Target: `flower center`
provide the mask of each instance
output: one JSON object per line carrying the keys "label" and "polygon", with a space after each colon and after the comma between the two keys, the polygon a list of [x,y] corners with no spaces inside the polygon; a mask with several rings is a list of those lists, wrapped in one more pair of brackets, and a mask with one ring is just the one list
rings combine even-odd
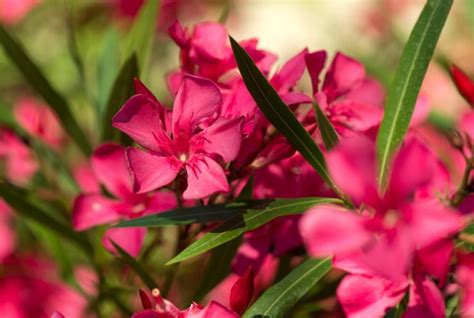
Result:
{"label": "flower center", "polygon": [[383,223],[384,227],[389,228],[394,228],[396,225],[399,219],[399,214],[397,211],[393,210],[389,210],[385,215],[383,221]]}

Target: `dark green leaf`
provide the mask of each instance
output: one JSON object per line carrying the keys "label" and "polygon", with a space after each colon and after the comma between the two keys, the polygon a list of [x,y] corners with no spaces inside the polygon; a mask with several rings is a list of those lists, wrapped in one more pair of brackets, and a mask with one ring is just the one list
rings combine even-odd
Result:
{"label": "dark green leaf", "polygon": [[234,257],[241,242],[241,238],[236,238],[214,249],[211,254],[209,262],[208,262],[206,271],[203,277],[201,285],[198,290],[194,299],[197,301],[202,300],[203,297],[225,278],[230,274],[231,268],[231,264]]}
{"label": "dark green leaf", "polygon": [[249,210],[242,215],[238,215],[230,219],[215,229],[207,233],[201,238],[189,246],[167,263],[167,265],[183,261],[197,255],[204,253],[233,239],[240,236],[244,233],[255,229],[269,222],[278,217],[303,213],[306,210],[314,205],[326,203],[335,204],[342,203],[342,200],[331,198],[300,198],[298,199],[280,199],[276,200],[263,209]]}
{"label": "dark green leaf", "polygon": [[111,241],[111,242],[119,253],[123,261],[133,269],[147,287],[151,290],[158,287],[158,286],[154,280],[143,268],[139,262],[138,262],[117,244],[113,241]]}
{"label": "dark green leaf", "polygon": [[327,258],[322,260],[314,259],[308,259],[297,267],[284,278],[264,292],[258,299],[244,314],[242,318],[259,317],[269,317],[267,318],[287,317],[286,313],[331,269],[331,259]]}
{"label": "dark green leaf", "polygon": [[324,157],[321,151],[310,135],[301,124],[287,105],[285,105],[278,94],[260,71],[246,51],[231,37],[230,38],[232,47],[237,64],[245,84],[250,93],[260,109],[266,117],[291,144],[316,170],[325,181],[334,189],[339,192],[328,173]]}
{"label": "dark green leaf", "polygon": [[76,232],[68,225],[51,216],[52,213],[48,213],[45,211],[46,205],[37,203],[34,198],[30,198],[27,191],[11,184],[4,182],[0,182],[0,196],[20,215],[40,224],[54,232],[61,237],[69,240],[74,243],[89,255],[92,251],[92,247],[83,234]]}
{"label": "dark green leaf", "polygon": [[394,152],[400,145],[408,128],[422,82],[424,78],[428,65],[431,59],[437,42],[450,10],[453,0],[428,0],[421,14],[412,31],[403,51],[394,79],[389,90],[385,107],[385,112],[377,138],[377,154],[379,166],[378,179],[380,185],[383,190],[386,186],[391,158]]}
{"label": "dark green leaf", "polygon": [[106,110],[103,119],[103,127],[102,140],[119,140],[121,135],[120,132],[112,127],[112,118],[134,92],[134,84],[133,82],[134,78],[138,76],[138,69],[136,56],[132,55],[123,66],[114,83],[113,88],[109,97]]}
{"label": "dark green leaf", "polygon": [[337,133],[329,120],[316,102],[312,102],[316,113],[316,117],[323,141],[325,146],[327,150],[333,149],[337,144],[339,140]]}
{"label": "dark green leaf", "polygon": [[221,204],[209,206],[197,206],[185,208],[179,208],[168,211],[133,219],[119,223],[116,227],[158,227],[172,225],[183,224],[202,223],[229,220],[228,219],[237,215],[241,215],[251,205],[261,204],[263,202],[256,201],[250,204],[244,203],[239,203]]}
{"label": "dark green leaf", "polygon": [[77,144],[86,156],[90,155],[91,150],[91,146],[86,136],[73,116],[66,99],[55,90],[36,64],[30,58],[21,46],[7,31],[0,23],[0,42],[3,46],[6,54],[15,65],[33,89],[40,95],[56,114],[64,129]]}
{"label": "dark green leaf", "polygon": [[149,53],[154,33],[156,29],[156,23],[160,6],[160,1],[156,0],[148,0],[141,8],[129,33],[126,40],[125,55],[125,59],[129,59],[134,53],[137,57],[139,70],[143,72],[147,56]]}

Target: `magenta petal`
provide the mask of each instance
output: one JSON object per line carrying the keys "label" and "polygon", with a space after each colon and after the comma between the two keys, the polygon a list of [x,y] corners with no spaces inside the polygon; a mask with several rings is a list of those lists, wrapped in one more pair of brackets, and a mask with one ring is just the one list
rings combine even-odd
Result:
{"label": "magenta petal", "polygon": [[424,202],[419,202],[411,204],[407,209],[406,213],[411,216],[410,230],[414,240],[419,248],[423,248],[440,240],[447,238],[462,229],[464,225],[464,221],[457,211],[447,207],[436,201],[428,201]]}
{"label": "magenta petal", "polygon": [[231,310],[225,307],[219,303],[214,301],[212,301],[200,312],[188,312],[186,317],[189,318],[237,318],[241,317],[238,314]]}
{"label": "magenta petal", "polygon": [[370,240],[371,234],[365,227],[365,219],[361,216],[339,207],[331,205],[321,205],[313,208],[306,212],[302,218],[300,224],[300,231],[306,247],[310,255],[317,257],[341,254],[357,251],[366,243]]}
{"label": "magenta petal", "polygon": [[116,144],[108,143],[97,148],[94,152],[91,159],[91,165],[94,172],[99,181],[107,188],[107,190],[116,196],[121,198],[129,196],[132,192],[132,181],[125,155],[125,149],[121,146]]}
{"label": "magenta petal", "polygon": [[439,282],[440,286],[442,286],[445,284],[448,274],[449,267],[454,248],[453,243],[451,239],[445,239],[429,246],[419,250],[417,253],[417,259],[422,267],[424,272],[437,278]]}
{"label": "magenta petal", "polygon": [[190,160],[186,166],[188,186],[183,194],[183,198],[187,200],[190,199],[199,199],[204,198],[216,192],[225,192],[229,191],[229,186],[223,169],[217,162],[210,158],[205,156],[196,156]]}
{"label": "magenta petal", "polygon": [[181,162],[177,161],[174,157],[169,157],[159,156],[134,148],[127,148],[127,156],[132,174],[134,183],[133,189],[137,193],[145,193],[156,189],[166,185],[173,181],[175,179],[181,168]]}
{"label": "magenta petal", "polygon": [[426,278],[422,280],[416,276],[413,288],[411,287],[408,307],[403,316],[403,318],[445,318],[445,306],[443,296],[437,286],[431,281]]}
{"label": "magenta petal", "polygon": [[115,221],[121,218],[121,215],[117,212],[116,205],[118,203],[99,194],[87,194],[85,195],[81,195],[77,197],[74,203],[72,215],[73,225],[74,229],[79,231],[87,229],[94,226],[110,223]]}
{"label": "magenta petal", "polygon": [[330,173],[336,183],[345,193],[349,194],[356,204],[370,201],[371,196],[376,196],[376,177],[375,148],[374,143],[365,137],[359,136],[343,139],[336,148],[331,151],[327,156],[328,166]]}
{"label": "magenta petal", "polygon": [[136,95],[131,97],[113,118],[113,126],[128,135],[139,144],[148,149],[160,152],[159,143],[156,138],[166,140],[166,134],[162,128],[164,124],[162,121],[164,108],[154,100],[146,97],[146,95]]}
{"label": "magenta petal", "polygon": [[146,228],[111,228],[106,231],[103,238],[103,245],[109,252],[113,253],[117,252],[111,241],[115,242],[118,245],[129,254],[134,257],[138,256],[140,252],[147,231]]}
{"label": "magenta petal", "polygon": [[1,237],[0,244],[0,265],[6,257],[10,256],[13,251],[14,253],[15,245],[15,233],[10,222],[8,217],[0,215],[0,239]]}
{"label": "magenta petal", "polygon": [[226,59],[231,55],[231,50],[228,44],[228,35],[226,29],[222,24],[213,22],[204,22],[195,26],[191,41],[192,49],[196,52],[191,52],[191,54],[197,54],[196,58],[200,60],[221,60]]}
{"label": "magenta petal", "polygon": [[354,59],[348,56],[338,52],[334,58],[328,71],[327,72],[325,80],[323,84],[323,90],[328,97],[328,101],[332,101],[337,97],[342,95],[348,92],[358,85],[362,84],[365,77],[365,70],[363,65]]}
{"label": "magenta petal", "polygon": [[389,308],[396,306],[403,297],[407,287],[407,283],[399,283],[395,284],[389,280],[381,277],[373,276],[372,277],[360,275],[348,275],[340,283],[337,290],[337,296],[348,318],[356,318],[383,317]]}
{"label": "magenta petal", "polygon": [[218,87],[210,80],[198,77],[188,75],[183,77],[182,83],[178,90],[174,103],[172,116],[173,130],[176,133],[181,130],[187,133],[191,133],[191,130],[203,120],[219,113],[222,102],[221,94]]}
{"label": "magenta petal", "polygon": [[308,104],[312,102],[312,98],[303,93],[295,92],[288,92],[288,93],[281,95],[281,97],[284,103],[289,106],[301,104]]}
{"label": "magenta petal", "polygon": [[310,53],[305,56],[305,60],[308,71],[312,82],[313,94],[317,93],[319,90],[320,76],[321,72],[324,67],[327,56],[326,51],[319,51]]}
{"label": "magenta petal", "polygon": [[203,131],[199,136],[204,138],[204,143],[200,148],[206,153],[210,154],[214,153],[219,155],[223,158],[225,162],[229,162],[236,158],[240,148],[242,137],[241,130],[242,122],[242,118],[228,119],[220,118]]}
{"label": "magenta petal", "polygon": [[291,88],[296,85],[297,81],[300,79],[304,72],[305,68],[305,57],[308,53],[308,49],[306,48],[299,53],[284,64],[282,68],[273,76],[270,82],[277,91],[281,92],[285,92]]}

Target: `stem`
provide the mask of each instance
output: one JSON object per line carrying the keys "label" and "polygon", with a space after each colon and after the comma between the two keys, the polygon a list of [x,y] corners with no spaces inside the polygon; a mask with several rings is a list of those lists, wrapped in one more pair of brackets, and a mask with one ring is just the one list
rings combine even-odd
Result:
{"label": "stem", "polygon": [[472,160],[466,160],[466,165],[461,183],[458,189],[455,194],[451,200],[451,204],[454,206],[458,206],[467,195],[473,191],[470,188],[471,186],[469,181],[471,172],[472,172],[474,168],[474,163],[473,165],[474,160],[470,159]]}

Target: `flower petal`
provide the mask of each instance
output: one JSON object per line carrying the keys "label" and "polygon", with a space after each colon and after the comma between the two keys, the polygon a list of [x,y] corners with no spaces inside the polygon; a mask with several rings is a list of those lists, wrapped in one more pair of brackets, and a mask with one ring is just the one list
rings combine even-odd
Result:
{"label": "flower petal", "polygon": [[343,308],[348,318],[383,317],[387,310],[392,307],[396,306],[403,297],[408,283],[394,283],[382,277],[357,275],[347,275],[341,282],[337,290],[337,297]]}
{"label": "flower petal", "polygon": [[116,208],[116,202],[99,194],[88,194],[84,195],[77,197],[74,203],[72,215],[73,228],[78,231],[87,229],[94,226],[110,223],[120,219],[121,217]]}
{"label": "flower petal", "polygon": [[309,254],[312,256],[317,257],[354,252],[358,250],[371,239],[371,234],[365,227],[365,219],[361,216],[339,207],[331,205],[321,205],[313,208],[306,212],[302,218],[300,224],[300,231]]}
{"label": "flower petal", "polygon": [[199,136],[204,138],[204,143],[200,148],[206,153],[211,154],[215,153],[221,156],[225,162],[229,162],[236,158],[240,148],[242,137],[241,130],[242,122],[242,118],[237,118],[229,120],[227,119],[220,118],[203,131]]}
{"label": "flower petal", "polygon": [[132,193],[132,181],[125,155],[125,150],[122,146],[111,143],[104,144],[97,148],[94,152],[91,159],[91,166],[97,178],[107,189],[109,191],[116,196],[122,198],[130,196]]}
{"label": "flower petal", "polygon": [[308,49],[306,48],[286,62],[278,72],[271,78],[270,82],[275,89],[279,92],[285,92],[296,85],[297,81],[301,78],[304,72],[305,68],[305,57],[308,53]]}
{"label": "flower petal", "polygon": [[190,160],[186,166],[188,186],[183,195],[183,199],[199,199],[204,198],[216,192],[225,192],[229,191],[229,186],[223,169],[217,162],[210,158],[205,156],[196,156]]}
{"label": "flower petal", "polygon": [[136,193],[145,193],[156,189],[166,185],[174,180],[181,169],[182,165],[181,163],[173,157],[168,157],[160,156],[134,148],[128,148],[126,152],[133,178],[133,188]]}
{"label": "flower petal", "polygon": [[129,254],[134,257],[138,256],[142,247],[145,236],[147,232],[146,228],[111,228],[106,231],[102,241],[104,246],[109,252],[113,253],[117,252],[111,241],[115,242],[118,245]]}
{"label": "flower petal", "polygon": [[160,150],[160,142],[166,142],[169,138],[163,128],[165,123],[161,121],[164,117],[163,113],[166,112],[160,104],[144,95],[133,95],[112,119],[113,126],[128,135],[139,144],[148,149],[159,152]]}
{"label": "flower petal", "polygon": [[306,66],[308,70],[311,79],[313,91],[313,95],[319,91],[320,75],[326,61],[327,55],[326,51],[317,51],[307,54],[305,57]]}
{"label": "flower petal", "polygon": [[187,133],[191,134],[191,130],[195,128],[201,121],[210,117],[220,112],[220,108],[222,104],[222,99],[221,94],[217,86],[211,81],[207,79],[188,75],[183,77],[183,78],[180,88],[179,88],[174,102],[172,118],[173,132],[177,135],[180,130]]}

